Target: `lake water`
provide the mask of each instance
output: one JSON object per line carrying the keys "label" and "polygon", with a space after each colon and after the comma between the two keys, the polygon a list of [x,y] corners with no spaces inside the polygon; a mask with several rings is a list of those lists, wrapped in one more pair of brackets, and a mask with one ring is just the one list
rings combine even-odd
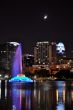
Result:
{"label": "lake water", "polygon": [[1,84],[1,80],[0,83],[0,110],[73,110],[73,82],[71,81],[47,81],[29,84],[16,84],[10,85],[12,84],[7,84],[7,82],[5,82],[5,89],[2,83],[2,87]]}

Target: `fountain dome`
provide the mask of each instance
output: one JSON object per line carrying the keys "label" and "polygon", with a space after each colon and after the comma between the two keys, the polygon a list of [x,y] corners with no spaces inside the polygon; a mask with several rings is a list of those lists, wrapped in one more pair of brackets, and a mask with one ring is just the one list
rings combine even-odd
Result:
{"label": "fountain dome", "polygon": [[27,77],[23,74],[18,74],[18,75],[9,80],[9,82],[33,82],[33,80],[28,77]]}

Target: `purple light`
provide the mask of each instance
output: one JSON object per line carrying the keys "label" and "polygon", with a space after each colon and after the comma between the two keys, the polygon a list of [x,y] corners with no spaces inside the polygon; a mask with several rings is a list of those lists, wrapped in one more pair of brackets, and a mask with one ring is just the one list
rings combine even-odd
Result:
{"label": "purple light", "polygon": [[33,80],[29,78],[22,74],[22,53],[21,44],[19,45],[18,46],[15,53],[13,60],[12,69],[12,77],[14,77],[10,79],[9,82],[33,82]]}
{"label": "purple light", "polygon": [[21,44],[17,47],[15,55],[13,59],[12,70],[12,76],[18,76],[16,75],[22,73],[22,55]]}

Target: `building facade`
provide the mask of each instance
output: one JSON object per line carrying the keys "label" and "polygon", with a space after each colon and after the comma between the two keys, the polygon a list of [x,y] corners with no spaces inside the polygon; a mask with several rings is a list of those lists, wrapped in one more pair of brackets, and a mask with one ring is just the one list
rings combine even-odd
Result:
{"label": "building facade", "polygon": [[33,64],[34,66],[34,55],[28,54],[24,54],[23,57],[23,63],[25,66],[26,67],[32,67]]}
{"label": "building facade", "polygon": [[44,65],[48,65],[52,63],[55,63],[56,61],[56,43],[55,42],[51,42],[46,41],[42,42],[37,42],[35,47],[34,48],[34,62],[35,64]]}
{"label": "building facade", "polygon": [[15,54],[16,49],[18,45],[18,43],[16,42],[3,42],[1,43],[0,44],[0,71],[9,71],[7,70],[11,71],[12,63],[13,58]]}

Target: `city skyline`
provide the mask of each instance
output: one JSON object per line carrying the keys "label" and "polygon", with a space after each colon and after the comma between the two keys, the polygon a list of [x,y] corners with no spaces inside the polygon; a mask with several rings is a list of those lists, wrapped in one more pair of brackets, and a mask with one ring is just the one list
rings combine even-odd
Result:
{"label": "city skyline", "polygon": [[[33,1],[29,2],[28,0],[26,1],[15,1],[11,2],[7,1],[5,2],[1,2],[0,11],[0,42],[6,41],[4,42],[13,41],[22,42],[24,52],[32,53],[33,51],[33,49],[37,41],[51,41],[60,42],[64,42],[67,47],[69,50],[73,50],[72,46],[73,34],[72,29],[73,31],[73,13],[72,15],[73,10],[72,5],[68,3],[64,4],[64,2],[60,2],[52,1],[49,2],[45,1],[43,2],[39,1]],[[44,19],[44,16],[47,15],[47,19]]]}

